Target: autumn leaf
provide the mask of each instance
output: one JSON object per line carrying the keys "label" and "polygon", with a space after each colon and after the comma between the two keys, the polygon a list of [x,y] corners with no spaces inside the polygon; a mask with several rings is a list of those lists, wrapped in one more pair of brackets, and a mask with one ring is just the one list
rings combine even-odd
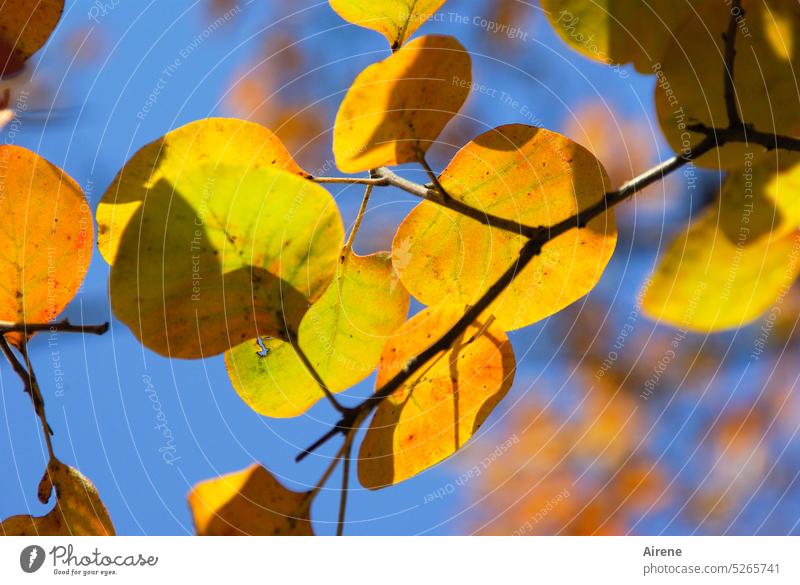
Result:
{"label": "autumn leaf", "polygon": [[646,2],[630,2],[614,0],[541,0],[541,5],[555,30],[571,47],[592,59],[607,64],[620,64],[633,63],[638,71],[645,73],[653,73],[653,66],[660,61],[678,26],[693,13],[690,5],[672,0],[650,0]]}
{"label": "autumn leaf", "polygon": [[[83,193],[77,183],[59,168],[27,149],[11,145],[2,145],[0,149],[0,163],[5,171],[0,178],[0,216],[4,225],[0,232],[0,272],[4,284],[0,288],[0,321],[38,323],[51,321],[66,307],[80,287],[90,262],[94,233],[90,209]],[[6,334],[8,339],[19,346],[23,339],[22,334]]]}
{"label": "autumn leaf", "polygon": [[717,214],[711,210],[675,238],[659,261],[659,265],[647,284],[642,301],[643,311],[652,318],[683,329],[702,332],[708,332],[740,327],[756,319],[785,294],[800,272],[800,236],[797,232],[781,237],[768,237],[744,247],[733,243],[719,230]]}
{"label": "autumn leaf", "polygon": [[[504,332],[491,315],[487,314],[467,329],[448,350],[441,352],[431,359],[394,393],[379,405],[360,448],[358,471],[360,481],[367,488],[376,489],[408,479],[448,457],[460,449],[480,427],[512,385],[515,369],[514,352]],[[422,311],[407,322],[386,345],[380,360],[376,385],[378,389],[403,369],[410,358],[422,352],[447,331],[463,314],[463,307],[447,306]]]}
{"label": "autumn leaf", "polygon": [[330,0],[331,7],[344,19],[357,25],[377,31],[387,38],[393,50],[402,46],[411,35],[423,24],[444,4],[446,0],[382,0],[378,2],[370,0]]}
{"label": "autumn leaf", "polygon": [[21,515],[11,517],[0,523],[0,533],[9,536],[112,536],[116,533],[106,509],[102,502],[95,486],[77,470],[53,458],[40,483],[38,491],[40,501],[47,503],[50,499],[52,488],[56,490],[56,505],[49,513],[41,517]]}
{"label": "autumn leaf", "polygon": [[[515,124],[496,128],[476,138],[460,150],[438,179],[450,197],[475,209],[531,227],[551,226],[602,200],[609,182],[601,164],[589,151],[559,134],[530,126]],[[409,292],[422,303],[433,306],[442,303],[472,305],[515,261],[526,240],[524,236],[493,228],[429,201],[422,201],[399,226],[393,242],[393,256],[398,274]],[[614,250],[616,239],[613,211],[588,222],[585,228],[572,230],[548,242],[540,254],[515,279],[491,306],[491,310],[506,331],[520,328],[552,315],[589,292],[598,281]]]}
{"label": "autumn leaf", "polygon": [[343,100],[335,122],[333,147],[337,165],[342,172],[355,173],[382,166],[418,161],[465,102],[468,95],[471,81],[471,63],[469,55],[457,40],[448,36],[431,35],[416,39],[385,60],[367,67],[356,79]]}
{"label": "autumn leaf", "polygon": [[[408,311],[409,296],[393,272],[388,253],[359,256],[347,251],[343,255],[337,274],[322,296],[311,307],[303,318],[298,333],[299,347],[331,392],[340,392],[353,386],[369,375],[376,366],[387,339],[404,321]],[[258,413],[274,417],[292,417],[303,413],[325,395],[306,367],[291,343],[277,339],[263,340],[265,356],[256,340],[241,344],[226,353],[226,364],[233,386],[245,402]]]}
{"label": "autumn leaf", "polygon": [[717,204],[720,215],[720,228],[732,243],[743,245],[761,242],[766,238],[777,238],[788,235],[800,228],[800,199],[796,196],[800,188],[800,156],[792,153],[783,153],[778,157],[767,157],[754,162],[757,154],[753,153],[747,160],[748,164],[729,173],[721,188]]}
{"label": "autumn leaf", "polygon": [[0,77],[18,72],[29,58],[44,45],[52,33],[61,17],[64,6],[63,0],[4,0],[0,14],[0,62],[3,66]]}
{"label": "autumn leaf", "polygon": [[279,483],[267,469],[257,464],[253,464],[243,470],[199,483],[192,490],[188,497],[197,535],[202,536],[232,536],[236,535],[285,536],[313,535],[309,514],[312,492],[296,492],[289,490]]}
{"label": "autumn leaf", "polygon": [[[726,127],[728,123],[724,86],[724,34],[729,22],[730,10],[712,2],[697,3],[695,12],[673,31],[674,35],[659,61],[660,75],[654,94],[660,126],[672,148],[679,152],[701,141],[704,135],[688,131],[687,125],[698,123],[713,127]],[[797,87],[795,81],[795,65],[800,59],[800,4],[794,0],[742,0],[745,30],[739,29],[734,73],[737,106],[742,120],[763,132],[794,136],[800,135],[800,110],[792,105],[797,104]],[[744,143],[731,143],[723,146],[697,159],[699,165],[714,168],[740,168],[748,155],[753,152],[752,147]]]}
{"label": "autumn leaf", "polygon": [[101,250],[112,266],[110,290],[113,311],[149,349],[171,357],[198,358],[218,354],[248,339],[263,335],[286,337],[287,327],[295,331],[309,304],[321,295],[334,274],[344,229],[335,203],[326,190],[306,179],[271,132],[258,125],[238,120],[208,119],[185,125],[137,151],[105,193],[97,212]]}

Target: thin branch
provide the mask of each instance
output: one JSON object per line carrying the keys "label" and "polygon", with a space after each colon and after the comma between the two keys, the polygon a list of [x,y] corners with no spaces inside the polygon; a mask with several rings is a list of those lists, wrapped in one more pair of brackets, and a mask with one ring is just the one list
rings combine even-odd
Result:
{"label": "thin branch", "polygon": [[736,52],[736,42],[738,19],[744,15],[740,0],[733,0],[730,9],[731,13],[728,25],[727,30],[723,35],[723,39],[725,43],[724,66],[723,76],[724,80],[724,96],[728,119],[728,125],[730,128],[742,126],[742,121],[738,109],[736,92],[735,87],[735,73],[734,68]]}
{"label": "thin branch", "polygon": [[340,404],[333,394],[333,393],[317,371],[303,350],[300,346],[296,333],[289,332],[288,336],[290,344],[308,372],[317,384],[331,404],[340,414],[345,414],[348,410]]}
{"label": "thin branch", "polygon": [[349,488],[349,481],[351,462],[351,457],[352,445],[355,434],[354,432],[349,432],[345,440],[343,457],[343,462],[342,481],[340,495],[339,510],[336,536],[343,536],[346,515],[346,511]]}
{"label": "thin branch", "polygon": [[312,177],[311,180],[318,183],[345,184],[357,184],[377,186],[386,185],[385,180],[378,178],[369,178],[347,177]]}
{"label": "thin branch", "polygon": [[34,406],[34,410],[41,424],[51,462],[55,457],[51,436],[53,435],[53,431],[47,420],[45,412],[44,400],[34,374],[25,344],[20,350],[27,365],[27,369],[18,359],[5,336],[0,335],[0,349],[12,367],[23,383],[26,392],[30,396]]}
{"label": "thin branch", "polygon": [[374,185],[369,184],[366,189],[353,226],[342,251],[343,253],[351,251],[354,240],[363,220],[367,207]]}
{"label": "thin branch", "polygon": [[0,321],[0,334],[15,332],[24,333],[32,333],[46,331],[79,333],[101,335],[107,332],[109,328],[109,322],[97,325],[85,325],[81,324],[75,325],[70,323],[68,319],[64,319],[60,321],[47,323],[16,323],[4,321]]}

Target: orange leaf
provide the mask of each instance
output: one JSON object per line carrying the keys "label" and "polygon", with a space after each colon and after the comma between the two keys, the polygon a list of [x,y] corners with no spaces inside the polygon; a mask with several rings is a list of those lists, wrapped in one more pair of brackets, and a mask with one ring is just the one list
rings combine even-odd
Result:
{"label": "orange leaf", "polygon": [[[515,361],[511,345],[502,329],[490,315],[470,326],[449,349],[436,355],[394,393],[380,404],[360,448],[358,471],[361,483],[372,490],[394,484],[411,477],[448,457],[460,449],[479,428],[512,385],[515,369]],[[423,310],[407,322],[385,346],[380,362],[376,384],[378,389],[403,369],[407,360],[423,351],[446,332],[463,314],[463,307],[450,306]]]}
{"label": "orange leaf", "polygon": [[[3,284],[0,288],[0,320],[14,322],[46,322],[55,318],[71,300],[80,286],[88,268],[92,252],[93,228],[90,208],[78,184],[63,171],[27,149],[16,146],[0,145],[0,161],[5,171],[0,178],[0,215],[3,219],[3,227],[0,231],[0,272]],[[18,345],[22,340],[22,336],[9,334],[8,338]]]}
{"label": "orange leaf", "polygon": [[471,79],[471,63],[469,55],[458,41],[452,37],[433,35],[416,39],[385,60],[367,67],[356,79],[345,97],[337,115],[334,131],[334,152],[337,165],[342,172],[355,173],[382,166],[418,161],[436,139],[450,120],[460,109],[468,96]]}
{"label": "orange leaf", "polygon": [[259,535],[263,536],[278,535],[289,536],[313,534],[310,519],[311,492],[300,493],[289,490],[279,483],[267,469],[256,463],[243,470],[199,483],[193,488],[188,499],[193,516],[197,534],[203,536]]}
{"label": "orange leaf", "polygon": [[0,62],[3,66],[0,77],[12,74],[20,70],[28,59],[45,44],[60,19],[64,6],[63,0],[4,0],[0,14]]}

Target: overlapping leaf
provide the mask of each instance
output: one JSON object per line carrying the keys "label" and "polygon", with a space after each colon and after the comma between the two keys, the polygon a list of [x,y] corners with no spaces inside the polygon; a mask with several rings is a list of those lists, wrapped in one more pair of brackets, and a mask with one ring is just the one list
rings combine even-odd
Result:
{"label": "overlapping leaf", "polygon": [[0,14],[0,76],[13,74],[21,69],[29,58],[44,45],[59,21],[64,7],[64,0],[4,0]]}
{"label": "overlapping leaf", "polygon": [[558,34],[571,46],[588,57],[607,64],[624,64],[630,62],[641,72],[652,73],[654,67],[660,60],[676,29],[692,12],[688,4],[671,0],[651,0],[647,2],[635,2],[627,0],[542,0],[541,5]]}
{"label": "overlapping leaf", "polygon": [[[307,312],[300,325],[298,336],[299,346],[315,370],[332,392],[340,392],[363,380],[376,366],[386,340],[403,322],[408,311],[409,296],[394,274],[388,253],[358,256],[348,250],[343,252],[342,260],[336,276],[324,293]],[[263,340],[265,355],[255,340],[241,344],[225,354],[228,373],[237,392],[250,407],[262,414],[275,417],[288,417],[300,415],[325,395],[291,344],[278,339]]]}
{"label": "overlapping leaf", "polygon": [[294,492],[281,485],[268,470],[256,463],[243,470],[199,483],[193,489],[188,497],[197,535],[204,536],[235,536],[239,535],[282,536],[313,535],[309,514],[312,492]]}
{"label": "overlapping leaf", "polygon": [[[447,351],[441,352],[426,363],[399,389],[379,405],[361,446],[358,465],[359,479],[364,486],[374,489],[394,484],[411,477],[450,456],[463,446],[480,427],[512,385],[515,368],[513,351],[503,329],[487,314],[466,330]],[[425,309],[408,321],[386,345],[381,357],[376,385],[380,387],[405,368],[407,360],[423,351],[446,332],[463,314],[463,308],[454,306]]]}
{"label": "overlapping leaf", "polygon": [[784,296],[800,272],[800,238],[797,231],[785,236],[764,237],[748,245],[735,244],[719,229],[717,213],[711,212],[705,214],[672,242],[661,259],[658,267],[648,284],[643,299],[643,308],[650,317],[684,329],[705,332],[740,327],[757,318],[774,303]]}
{"label": "overlapping leaf", "polygon": [[[0,320],[15,323],[26,322],[31,323],[51,321],[64,309],[80,287],[90,263],[94,233],[90,209],[82,191],[75,181],[60,169],[26,148],[3,144],[0,148],[0,162],[5,170],[0,180],[0,249],[3,253],[0,257]],[[9,339],[18,344],[23,340],[18,334],[8,334]]]}
{"label": "overlapping leaf", "polygon": [[423,24],[443,5],[446,0],[383,0],[379,1],[369,0],[330,0],[331,7],[343,18],[355,24],[377,31],[387,38],[392,48],[396,49],[403,45],[410,36]]}
{"label": "overlapping leaf", "polygon": [[[800,4],[794,0],[742,0],[745,17],[737,31],[737,51],[734,71],[737,102],[743,121],[764,132],[795,136],[800,135],[800,110],[793,105],[798,104],[795,65],[800,61]],[[661,126],[671,146],[678,152],[702,140],[702,135],[688,132],[686,126],[697,122],[714,127],[727,127],[728,121],[724,96],[724,34],[730,18],[730,8],[708,1],[697,4],[695,12],[674,30],[674,37],[665,50],[661,60],[662,74],[656,89],[656,105]],[[752,148],[743,144],[729,144],[698,159],[699,164],[710,167],[739,168]]]}
{"label": "overlapping leaf", "polygon": [[144,345],[161,354],[191,359],[220,353],[241,342],[262,335],[286,336],[287,327],[295,331],[310,302],[319,297],[333,276],[344,231],[336,205],[326,190],[306,179],[271,132],[259,125],[237,120],[212,118],[185,125],[137,151],[107,190],[97,211],[101,251],[113,266],[110,283],[112,307]]}
{"label": "overlapping leaf", "polygon": [[0,533],[9,536],[109,536],[115,534],[114,527],[94,485],[77,470],[56,460],[52,460],[40,483],[38,491],[40,501],[47,504],[54,486],[56,493],[56,505],[49,513],[41,517],[25,515],[13,516],[0,523]]}
{"label": "overlapping leaf", "polygon": [[355,80],[345,97],[337,115],[334,131],[334,152],[337,165],[343,172],[354,173],[382,166],[418,161],[461,107],[468,96],[471,79],[471,64],[469,55],[457,40],[448,36],[433,35],[417,38],[385,60],[367,67]]}
{"label": "overlapping leaf", "polygon": [[[556,133],[525,125],[507,125],[487,132],[466,145],[453,159],[438,179],[449,196],[476,209],[532,227],[552,225],[601,200],[608,186],[606,174],[598,160],[586,149]],[[412,295],[428,306],[445,303],[472,305],[516,260],[526,238],[491,227],[425,200],[415,208],[399,227],[393,243],[393,261],[403,283]],[[587,293],[597,283],[615,247],[616,235],[613,211],[588,222],[585,228],[571,230],[547,243],[539,256],[532,261],[493,304],[491,310],[506,330],[520,328],[555,313]]]}
{"label": "overlapping leaf", "polygon": [[[797,195],[800,190],[800,154],[781,153],[780,157],[768,157],[730,172],[722,186],[718,204],[720,212],[720,228],[733,243],[744,245],[761,242],[768,237],[778,238],[790,234],[800,227],[800,199]],[[755,159],[755,152],[750,160]]]}

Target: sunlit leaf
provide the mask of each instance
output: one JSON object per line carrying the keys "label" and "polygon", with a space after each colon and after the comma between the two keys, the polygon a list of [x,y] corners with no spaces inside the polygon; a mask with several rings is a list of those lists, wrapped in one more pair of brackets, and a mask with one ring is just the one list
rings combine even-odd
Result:
{"label": "sunlit leaf", "polygon": [[[793,136],[800,136],[800,111],[797,107],[797,90],[795,64],[800,61],[800,44],[796,39],[800,31],[800,4],[795,0],[743,0],[742,5],[746,15],[737,35],[737,51],[734,71],[737,100],[742,120],[761,131]],[[693,14],[674,30],[675,37],[666,48],[661,63],[661,75],[656,90],[656,104],[661,127],[673,149],[681,151],[703,139],[701,134],[688,132],[686,126],[695,123],[725,128],[728,122],[724,96],[724,42],[722,36],[728,25],[730,10],[712,1],[696,4],[697,14]],[[709,167],[740,168],[752,147],[745,144],[729,144],[698,159],[698,164]],[[777,22],[783,23],[776,32]]]}
{"label": "sunlit leaf", "polygon": [[[405,480],[436,464],[459,450],[477,431],[497,404],[509,390],[514,377],[515,363],[512,347],[501,327],[487,314],[468,328],[447,351],[443,351],[430,360],[393,394],[379,405],[361,446],[358,465],[359,479],[364,486],[375,489]],[[448,306],[435,309],[425,309],[407,322],[387,344],[381,357],[376,385],[380,387],[404,369],[407,360],[423,351],[447,331],[463,313],[463,308]]]}
{"label": "sunlit leaf", "polygon": [[541,0],[541,5],[557,33],[572,47],[588,57],[606,64],[623,64],[631,62],[640,72],[653,73],[652,67],[660,61],[676,27],[693,13],[687,3],[670,0],[650,0],[646,2],[635,2],[624,0]]}
{"label": "sunlit leaf", "polygon": [[[17,323],[22,322],[36,323],[50,321],[64,309],[80,287],[90,263],[94,233],[90,208],[78,184],[59,168],[29,150],[17,146],[5,145],[0,147],[0,164],[4,170],[0,179],[0,216],[2,223],[0,230],[0,273],[3,283],[0,287],[0,320]],[[22,338],[15,334],[8,334],[9,339],[18,344]]]}
{"label": "sunlit leaf", "polygon": [[[319,300],[314,303],[302,320],[298,336],[300,347],[331,392],[340,392],[363,380],[376,366],[387,339],[403,322],[408,311],[409,296],[394,274],[388,254],[383,253],[366,256],[360,256],[347,252],[334,279]],[[263,340],[265,356],[255,339],[241,344],[226,353],[227,370],[234,387],[245,402],[258,413],[274,417],[288,417],[300,415],[325,395],[312,377],[290,343],[276,339]]]}
{"label": "sunlit leaf", "polygon": [[687,330],[707,332],[739,327],[757,318],[785,294],[800,272],[800,237],[797,232],[782,237],[764,238],[760,242],[744,246],[734,244],[719,230],[716,213],[707,213],[674,240],[666,251],[647,286],[643,299],[643,310],[653,318]]}
{"label": "sunlit leaf", "polygon": [[796,154],[782,153],[777,161],[774,157],[767,157],[754,163],[752,161],[744,167],[730,172],[722,186],[718,204],[720,211],[720,227],[733,243],[745,245],[760,242],[766,237],[780,237],[791,233],[800,227],[800,199],[797,195],[800,190],[800,157]]}
{"label": "sunlit leaf", "polygon": [[416,39],[385,60],[367,67],[356,79],[346,95],[337,115],[334,131],[334,152],[337,165],[343,172],[354,173],[385,165],[392,165],[416,161],[433,143],[447,124],[459,110],[468,96],[471,79],[471,64],[469,55],[457,40],[448,36],[431,35]]}
{"label": "sunlit leaf", "polygon": [[100,246],[112,266],[110,287],[113,311],[150,350],[175,357],[196,358],[217,354],[258,335],[286,336],[287,327],[295,331],[310,302],[320,296],[334,274],[344,229],[334,201],[326,190],[299,175],[299,171],[271,133],[255,124],[234,120],[212,119],[191,123],[142,148],[125,166],[105,194],[97,212],[101,233]]}
{"label": "sunlit leaf", "polygon": [[393,49],[399,48],[423,24],[443,5],[446,0],[330,0],[330,5],[342,18],[360,26],[374,30],[386,37]]}
{"label": "sunlit leaf", "polygon": [[0,71],[0,76],[13,74],[21,69],[29,58],[44,45],[59,21],[64,7],[64,0],[4,0],[0,14],[0,63],[2,67]]}
{"label": "sunlit leaf", "polygon": [[0,533],[10,536],[103,536],[115,534],[114,527],[94,485],[77,470],[56,460],[52,460],[40,483],[39,490],[39,498],[44,504],[49,500],[53,486],[56,491],[56,505],[49,513],[41,517],[22,515],[10,517],[0,524]]}
{"label": "sunlit leaf", "polygon": [[311,501],[311,492],[296,492],[289,490],[279,483],[268,470],[257,464],[253,464],[245,469],[197,484],[188,496],[188,501],[193,517],[196,533],[201,536],[257,535],[264,536],[279,535],[284,536],[313,535],[309,514]]}
{"label": "sunlit leaf", "polygon": [[[589,151],[559,134],[526,125],[507,125],[487,132],[465,146],[454,158],[438,180],[451,197],[481,211],[529,226],[550,226],[603,199],[608,183],[604,168]],[[425,200],[415,208],[399,227],[393,243],[393,261],[402,281],[411,294],[425,304],[473,304],[517,258],[526,238],[499,229],[495,229]],[[520,328],[553,314],[586,294],[597,283],[615,247],[616,235],[613,211],[590,221],[586,228],[572,230],[550,241],[495,302],[490,310],[506,330]]]}

